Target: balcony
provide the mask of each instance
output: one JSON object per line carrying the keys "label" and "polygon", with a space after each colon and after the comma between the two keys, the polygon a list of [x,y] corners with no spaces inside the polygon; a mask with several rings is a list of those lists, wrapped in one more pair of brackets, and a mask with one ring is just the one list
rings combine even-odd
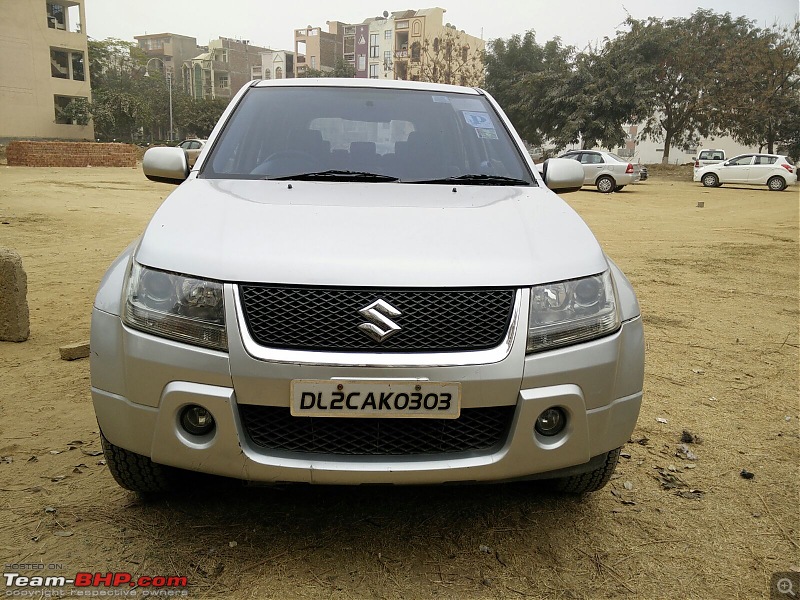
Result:
{"label": "balcony", "polygon": [[408,58],[409,54],[407,49],[402,49],[401,50],[397,50],[394,54],[395,58]]}

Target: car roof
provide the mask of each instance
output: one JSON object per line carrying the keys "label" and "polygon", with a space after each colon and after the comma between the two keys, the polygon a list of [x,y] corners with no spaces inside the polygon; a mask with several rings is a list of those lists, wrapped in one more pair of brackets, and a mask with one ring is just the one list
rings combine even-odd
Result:
{"label": "car roof", "polygon": [[253,87],[338,87],[361,88],[402,89],[435,92],[443,92],[479,95],[483,93],[481,89],[454,85],[430,83],[418,81],[351,78],[291,78],[289,79],[281,79],[259,80],[252,83]]}

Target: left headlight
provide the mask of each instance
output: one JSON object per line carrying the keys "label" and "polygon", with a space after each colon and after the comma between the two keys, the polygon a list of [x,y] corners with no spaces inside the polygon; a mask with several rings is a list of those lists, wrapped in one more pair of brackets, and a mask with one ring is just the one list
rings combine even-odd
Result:
{"label": "left headlight", "polygon": [[222,283],[200,279],[148,268],[133,262],[128,277],[123,318],[124,323],[133,328],[158,336],[217,350],[227,351],[223,289]]}
{"label": "left headlight", "polygon": [[584,278],[536,286],[531,289],[531,293],[527,353],[531,353],[586,341],[612,333],[621,327],[615,288],[610,270],[604,273]]}

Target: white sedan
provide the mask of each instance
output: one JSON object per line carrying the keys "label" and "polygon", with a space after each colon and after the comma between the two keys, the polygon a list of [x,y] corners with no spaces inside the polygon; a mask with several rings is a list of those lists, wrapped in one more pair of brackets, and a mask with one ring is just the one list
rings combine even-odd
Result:
{"label": "white sedan", "polygon": [[757,185],[766,185],[771,191],[781,191],[790,185],[795,185],[797,181],[796,169],[786,156],[769,154],[747,154],[737,156],[722,163],[708,165],[696,170],[694,174],[694,182],[700,182],[707,187],[717,187],[725,183]]}
{"label": "white sedan", "polygon": [[632,184],[640,181],[641,171],[634,168],[633,164],[624,160],[610,152],[595,150],[572,150],[562,155],[561,158],[567,158],[575,160],[581,163],[585,173],[584,185],[594,185],[601,193],[609,193],[622,190],[625,185]]}

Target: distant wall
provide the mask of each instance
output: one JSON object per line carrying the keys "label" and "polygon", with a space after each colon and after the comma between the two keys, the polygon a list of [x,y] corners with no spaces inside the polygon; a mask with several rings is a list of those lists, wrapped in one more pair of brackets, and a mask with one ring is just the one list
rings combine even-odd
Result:
{"label": "distant wall", "polygon": [[115,143],[73,142],[50,142],[12,141],[6,149],[7,162],[9,166],[50,167],[84,167],[88,166],[107,167],[136,167],[137,149],[134,145]]}

